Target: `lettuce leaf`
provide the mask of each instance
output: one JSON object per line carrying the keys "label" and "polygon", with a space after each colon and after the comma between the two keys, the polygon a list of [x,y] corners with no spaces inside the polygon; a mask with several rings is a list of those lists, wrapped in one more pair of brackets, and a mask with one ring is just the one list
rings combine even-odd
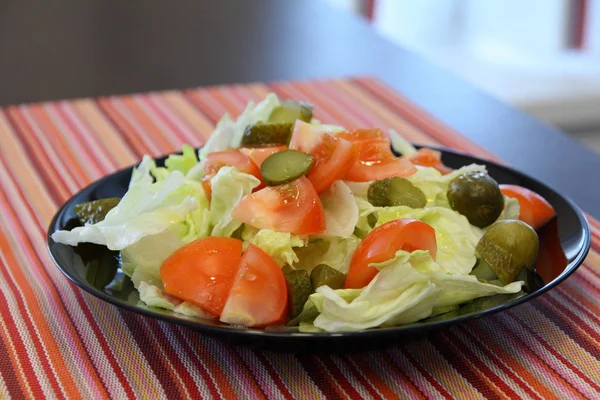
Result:
{"label": "lettuce leaf", "polygon": [[415,209],[403,206],[397,207],[382,207],[377,210],[377,226],[390,221],[402,218],[412,218],[420,220],[430,225],[436,230],[437,252],[436,259],[443,271],[450,274],[461,275],[469,274],[476,262],[475,248],[479,240],[483,235],[483,231],[476,227],[472,226],[464,216],[448,208],[438,207]]}
{"label": "lettuce leaf", "polygon": [[260,248],[273,258],[278,264],[282,266],[286,264],[291,265],[300,261],[293,249],[295,247],[301,247],[305,245],[304,240],[298,236],[285,232],[278,232],[267,229],[263,229],[259,230],[246,224],[241,235],[246,247],[250,242]]}
{"label": "lettuce leaf", "polygon": [[173,154],[168,157],[165,161],[165,166],[167,170],[171,172],[176,170],[181,172],[184,175],[188,173],[191,168],[198,164],[198,159],[194,150],[191,146],[187,145],[183,145],[182,151],[181,155],[177,154]]}
{"label": "lettuce leaf", "polygon": [[319,331],[337,332],[363,330],[369,328],[402,325],[416,322],[436,314],[452,310],[458,305],[478,298],[492,295],[518,293],[523,282],[516,282],[503,287],[480,282],[473,276],[459,276],[447,274],[431,257],[427,251],[416,251],[412,253],[398,251],[394,259],[371,266],[381,270],[364,289],[342,290],[334,290],[326,286],[318,288],[315,294],[311,295],[300,316],[291,322],[300,324],[299,330],[304,332]]}
{"label": "lettuce leaf", "polygon": [[182,174],[175,170],[163,181],[152,183],[142,175],[135,176],[129,189],[117,206],[108,212],[104,220],[95,224],[75,228],[70,231],[57,231],[52,236],[53,240],[73,246],[83,242],[89,242],[107,246],[111,250],[121,250],[138,242],[145,237],[162,233],[185,219],[188,214],[198,209],[200,205],[194,189],[187,185]]}
{"label": "lettuce leaf", "polygon": [[310,272],[315,267],[320,264],[325,264],[343,273],[347,273],[352,256],[359,242],[358,238],[351,236],[346,238],[334,237],[318,239],[310,242],[304,247],[294,249],[299,261],[293,266],[297,269],[304,269]]}
{"label": "lettuce leaf", "polygon": [[217,124],[213,132],[199,153],[199,160],[205,159],[207,154],[216,151],[224,151],[230,148],[236,148],[240,146],[242,136],[246,127],[255,123],[267,121],[274,108],[280,105],[279,98],[273,93],[269,93],[262,101],[257,104],[253,102],[249,102],[245,110],[235,121],[226,113]]}
{"label": "lettuce leaf", "polygon": [[417,152],[417,149],[410,143],[405,139],[394,129],[389,129],[389,135],[391,142],[391,146],[393,150],[403,156],[411,155]]}
{"label": "lettuce leaf", "polygon": [[323,192],[320,196],[324,209],[326,224],[326,230],[322,236],[327,236],[348,237],[352,235],[359,218],[359,209],[354,197],[347,185],[343,182],[338,180],[334,182],[332,186],[327,191]]}
{"label": "lettuce leaf", "polygon": [[210,206],[210,211],[211,223],[213,226],[211,235],[229,237],[240,227],[242,223],[233,219],[231,214],[239,202],[244,196],[251,193],[253,189],[259,185],[260,181],[251,175],[240,172],[235,167],[226,166],[221,168],[215,176],[211,180],[212,192]]}
{"label": "lettuce leaf", "polygon": [[145,281],[141,281],[138,288],[140,299],[146,306],[154,307],[173,311],[173,312],[192,317],[215,319],[210,314],[206,313],[200,308],[188,302],[176,298],[167,294],[160,288]]}

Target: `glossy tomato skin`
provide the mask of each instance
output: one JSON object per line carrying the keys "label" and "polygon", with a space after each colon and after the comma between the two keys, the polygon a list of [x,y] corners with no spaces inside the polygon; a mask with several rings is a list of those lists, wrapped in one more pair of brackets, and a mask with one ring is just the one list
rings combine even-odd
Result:
{"label": "glossy tomato skin", "polygon": [[430,167],[434,168],[444,175],[449,173],[453,171],[453,169],[445,166],[441,160],[441,153],[442,152],[427,148],[420,148],[417,152],[406,157],[413,163],[412,164],[426,167]]}
{"label": "glossy tomato skin", "polygon": [[221,316],[221,321],[226,323],[254,327],[285,324],[287,312],[287,285],[281,268],[271,257],[258,247],[250,244],[241,259],[240,265]]}
{"label": "glossy tomato skin", "polygon": [[322,233],[325,229],[325,216],[321,201],[311,182],[304,176],[290,183],[277,186],[267,187],[246,196],[239,202],[233,213],[233,218],[260,229],[269,229],[281,232],[288,232],[296,234],[313,234]]}
{"label": "glossy tomato skin", "polygon": [[261,166],[265,159],[271,155],[284,150],[288,148],[285,146],[265,146],[263,147],[246,147],[238,149],[240,152],[248,157],[256,167],[260,169]]}
{"label": "glossy tomato skin", "polygon": [[207,237],[192,242],[180,248],[165,260],[161,267],[161,278],[166,292],[171,295],[194,304],[211,314],[218,317],[222,311],[238,269],[242,255],[242,242],[236,239],[221,237]]}
{"label": "glossy tomato skin", "polygon": [[229,151],[213,152],[208,154],[203,162],[205,174],[202,180],[203,189],[210,200],[212,191],[210,181],[223,166],[234,166],[238,171],[249,174],[261,179],[260,169],[251,161],[249,157],[238,150],[231,150]]}
{"label": "glossy tomato skin", "polygon": [[291,149],[308,153],[312,155],[314,160],[308,178],[312,183],[318,194],[330,188],[334,181],[342,179],[355,162],[358,154],[356,147],[352,142],[319,131],[317,127],[298,120],[295,126],[290,145]]}
{"label": "glossy tomato skin", "polygon": [[396,157],[391,151],[389,138],[386,137],[380,129],[360,129],[358,130],[337,133],[336,137],[350,141],[355,144],[358,153],[357,160],[347,172],[344,179],[356,182],[364,182],[383,179],[396,176],[401,177],[406,177],[416,173],[416,168],[411,161],[404,157]]}
{"label": "glossy tomato skin", "polygon": [[400,219],[385,223],[371,231],[358,246],[352,258],[345,284],[345,288],[361,288],[367,285],[378,273],[377,269],[369,266],[370,264],[383,262],[392,259],[398,250],[403,250],[411,252],[415,250],[428,250],[435,260],[437,249],[435,231],[431,226],[421,221],[412,219]]}
{"label": "glossy tomato skin", "polygon": [[529,225],[536,230],[543,226],[552,218],[556,215],[554,208],[540,195],[526,188],[516,185],[511,185],[503,184],[499,186],[501,191],[505,196],[517,199],[519,201],[520,209],[519,219]]}

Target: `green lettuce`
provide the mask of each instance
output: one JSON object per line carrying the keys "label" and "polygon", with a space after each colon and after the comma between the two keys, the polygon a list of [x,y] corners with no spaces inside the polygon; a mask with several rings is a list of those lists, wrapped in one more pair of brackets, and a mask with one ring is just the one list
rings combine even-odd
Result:
{"label": "green lettuce", "polygon": [[352,256],[359,242],[358,238],[351,236],[346,238],[336,237],[323,238],[314,240],[310,242],[304,247],[294,249],[299,261],[293,266],[297,269],[303,269],[310,272],[315,267],[320,264],[325,264],[343,273],[347,273]]}
{"label": "green lettuce", "polygon": [[352,235],[359,219],[359,209],[356,201],[351,191],[345,183],[339,180],[334,182],[332,186],[326,191],[321,194],[320,197],[324,209],[326,224],[326,230],[322,236],[327,236],[348,237]]}
{"label": "green lettuce", "polygon": [[236,148],[240,146],[241,141],[244,131],[248,125],[267,121],[274,108],[280,105],[279,98],[273,93],[269,93],[262,101],[257,104],[253,102],[249,102],[245,110],[235,121],[226,113],[217,124],[213,132],[199,153],[200,160],[205,159],[207,154],[212,152],[228,150],[230,148]]}
{"label": "green lettuce", "polygon": [[139,292],[140,300],[143,303],[147,306],[170,310],[176,313],[192,317],[201,318],[214,318],[206,313],[200,308],[188,302],[180,300],[167,294],[160,288],[144,281],[142,281],[137,288]]}
{"label": "green lettuce", "polygon": [[405,206],[383,207],[377,210],[377,226],[390,221],[402,218],[411,218],[421,220],[434,228],[437,242],[437,252],[436,259],[444,272],[457,275],[466,275],[470,273],[476,262],[475,248],[479,240],[483,235],[483,231],[476,227],[472,226],[464,216],[448,208],[438,207],[419,209],[414,209]]}
{"label": "green lettuce", "polygon": [[263,229],[259,230],[248,225],[244,225],[244,229],[242,233],[242,238],[246,247],[250,242],[260,248],[273,258],[279,265],[292,265],[298,262],[299,260],[293,248],[305,246],[304,240],[298,236],[285,232],[279,232],[267,229]]}
{"label": "green lettuce", "polygon": [[411,155],[417,152],[417,149],[410,143],[405,139],[394,129],[389,129],[389,135],[391,142],[391,146],[393,150],[403,156]]}
{"label": "green lettuce", "polygon": [[184,145],[182,149],[182,154],[173,154],[168,157],[165,162],[165,166],[167,170],[171,172],[177,170],[184,174],[184,175],[188,173],[191,168],[198,164],[198,159],[194,150],[190,145]]}
{"label": "green lettuce", "polygon": [[477,298],[499,294],[519,293],[523,282],[516,282],[503,287],[480,282],[473,276],[459,276],[447,274],[431,257],[427,251],[416,251],[412,253],[398,251],[394,259],[370,266],[381,270],[364,289],[342,290],[334,290],[326,286],[317,288],[316,293],[311,295],[301,314],[294,322],[300,325],[299,329],[304,332],[317,331],[337,332],[362,330],[377,327],[394,326],[413,323],[439,313],[452,310],[456,306]]}
{"label": "green lettuce", "polygon": [[215,176],[211,180],[212,192],[210,206],[210,213],[212,228],[211,236],[220,236],[229,237],[240,227],[242,223],[232,218],[232,212],[243,197],[251,193],[253,189],[259,185],[260,181],[254,176],[240,172],[234,167],[226,166],[221,168]]}

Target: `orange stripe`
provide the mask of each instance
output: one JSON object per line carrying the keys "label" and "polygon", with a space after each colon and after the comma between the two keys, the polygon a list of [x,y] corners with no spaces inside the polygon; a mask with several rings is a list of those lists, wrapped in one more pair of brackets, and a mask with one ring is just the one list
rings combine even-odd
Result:
{"label": "orange stripe", "polygon": [[193,129],[200,135],[202,143],[208,138],[214,129],[214,124],[203,114],[197,109],[195,109],[188,99],[178,92],[168,92],[163,97],[166,103],[170,105],[175,112]]}
{"label": "orange stripe", "polygon": [[[161,131],[134,99],[131,97],[126,97],[121,100],[134,117],[143,130],[143,132],[135,131],[139,135],[146,135],[153,141],[160,151],[167,152],[174,152],[181,147],[181,141],[179,140],[170,141],[167,137],[165,132]],[[175,144],[176,141],[179,144]]]}

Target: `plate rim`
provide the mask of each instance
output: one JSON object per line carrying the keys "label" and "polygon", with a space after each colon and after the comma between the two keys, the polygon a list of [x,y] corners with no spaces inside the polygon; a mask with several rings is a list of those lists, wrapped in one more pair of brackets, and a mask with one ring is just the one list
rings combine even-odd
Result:
{"label": "plate rim", "polygon": [[[263,339],[286,340],[306,339],[315,341],[330,340],[334,338],[375,338],[381,336],[401,336],[441,329],[457,324],[482,318],[517,306],[532,300],[544,293],[548,292],[563,282],[581,266],[591,247],[591,228],[584,213],[576,203],[569,197],[558,192],[543,182],[511,167],[491,160],[487,160],[461,151],[440,146],[424,146],[415,144],[416,148],[425,147],[447,153],[468,158],[484,164],[492,164],[512,174],[526,178],[535,182],[565,201],[575,213],[581,225],[583,234],[583,242],[575,258],[569,262],[561,274],[537,291],[488,309],[446,320],[421,324],[417,323],[407,325],[346,332],[306,332],[270,331],[244,327],[204,324],[200,321],[165,314],[121,301],[69,274],[56,259],[52,250],[52,245],[57,244],[51,239],[51,234],[56,231],[57,222],[67,207],[80,193],[101,185],[115,175],[131,169],[140,163],[133,164],[119,169],[90,183],[75,193],[59,207],[49,224],[46,234],[46,246],[54,264],[67,279],[83,290],[108,303],[134,313],[188,327],[203,333],[214,335],[239,335],[249,338],[253,337]],[[152,158],[156,161],[163,161],[168,155],[177,153],[170,153]]]}

